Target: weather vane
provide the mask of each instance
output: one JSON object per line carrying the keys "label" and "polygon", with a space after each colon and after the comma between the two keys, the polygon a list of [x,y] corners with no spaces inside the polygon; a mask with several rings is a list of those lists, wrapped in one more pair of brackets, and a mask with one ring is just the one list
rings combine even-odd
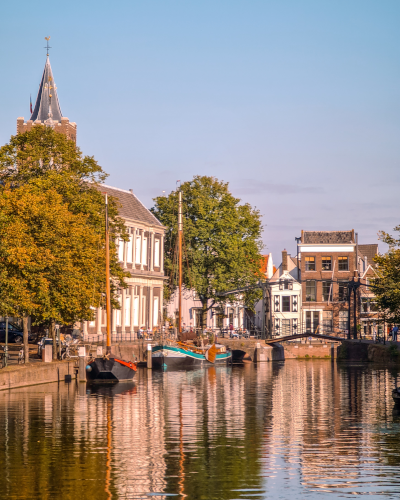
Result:
{"label": "weather vane", "polygon": [[45,39],[47,42],[47,46],[45,47],[47,50],[47,56],[49,56],[49,50],[51,47],[49,45],[49,41],[51,37],[49,36],[47,37],[45,37]]}

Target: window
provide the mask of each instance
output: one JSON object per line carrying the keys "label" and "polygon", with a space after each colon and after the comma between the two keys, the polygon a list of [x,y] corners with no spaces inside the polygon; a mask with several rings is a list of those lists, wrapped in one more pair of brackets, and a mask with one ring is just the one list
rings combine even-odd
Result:
{"label": "window", "polygon": [[339,271],[347,271],[349,270],[348,261],[348,257],[346,256],[339,256],[338,259],[338,267]]}
{"label": "window", "polygon": [[305,257],[305,270],[308,271],[315,271],[315,257]]}
{"label": "window", "polygon": [[282,312],[290,312],[290,296],[283,296],[282,299]]}
{"label": "window", "polygon": [[331,300],[331,288],[332,282],[330,281],[323,281],[322,284],[322,299],[323,301],[327,301]]}
{"label": "window", "polygon": [[127,243],[127,263],[132,263],[133,261],[133,235],[131,235],[129,236],[129,240]]}
{"label": "window", "polygon": [[[89,321],[89,327],[95,327],[96,325],[96,323],[97,311],[93,313],[93,320]],[[12,328],[11,329],[12,331]]]}
{"label": "window", "polygon": [[159,307],[159,297],[157,296],[153,298],[153,326],[157,326],[158,325]]}
{"label": "window", "polygon": [[370,300],[369,304],[370,310],[370,312],[377,312],[378,310],[378,306],[376,302],[371,300]]}
{"label": "window", "polygon": [[322,270],[325,271],[331,271],[332,269],[332,259],[331,257],[323,256],[322,259]]}
{"label": "window", "polygon": [[338,300],[341,301],[347,301],[348,295],[348,283],[347,281],[339,280],[338,283],[339,287],[338,294]]}
{"label": "window", "polygon": [[143,237],[142,248],[142,265],[147,265],[147,237]]}
{"label": "window", "polygon": [[316,301],[316,281],[312,280],[308,280],[307,282],[306,280],[306,301]]}
{"label": "window", "polygon": [[333,312],[331,311],[323,311],[323,328],[324,332],[328,333],[333,331]]}
{"label": "window", "polygon": [[368,303],[369,302],[367,298],[362,298],[361,301],[361,312],[363,313],[367,313],[369,312],[369,308]]}
{"label": "window", "polygon": [[135,262],[136,264],[140,264],[141,262],[141,238],[140,236],[136,236],[135,255]]}
{"label": "window", "polygon": [[317,332],[319,324],[319,312],[315,311],[306,311],[306,328],[307,332]]}
{"label": "window", "polygon": [[279,285],[279,289],[282,290],[292,290],[293,288],[293,286],[292,281],[288,280],[280,280]]}
{"label": "window", "polygon": [[120,262],[123,262],[124,260],[124,241],[120,239],[118,242],[118,258]]}
{"label": "window", "polygon": [[115,319],[116,317],[116,326],[121,326],[121,306],[122,298],[120,294],[117,298],[118,303],[119,301],[119,306],[120,308],[115,310],[116,312]]}
{"label": "window", "polygon": [[137,296],[135,296],[133,302],[134,312],[133,316],[134,326],[139,326],[139,297]]}
{"label": "window", "polygon": [[146,297],[142,297],[142,303],[141,318],[142,316],[141,326],[147,326],[146,323],[147,314],[146,313]]}
{"label": "window", "polygon": [[348,324],[348,311],[346,310],[342,311],[339,311],[339,329],[343,330],[347,330]]}
{"label": "window", "polygon": [[160,241],[159,239],[155,239],[154,245],[155,243],[154,254],[154,267],[160,267]]}
{"label": "window", "polygon": [[288,335],[291,333],[290,330],[290,319],[282,319],[282,328],[281,335]]}
{"label": "window", "polygon": [[125,326],[131,327],[130,326],[131,308],[131,298],[130,296],[126,296],[125,299]]}

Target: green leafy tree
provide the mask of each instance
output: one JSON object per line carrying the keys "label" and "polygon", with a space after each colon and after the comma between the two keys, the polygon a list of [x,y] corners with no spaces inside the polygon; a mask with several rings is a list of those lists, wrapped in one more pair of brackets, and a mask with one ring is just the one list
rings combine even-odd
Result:
{"label": "green leafy tree", "polygon": [[[23,316],[27,338],[27,317],[32,314],[39,321],[48,323],[55,338],[55,323],[70,324],[77,320],[88,320],[94,318],[90,306],[99,306],[105,290],[104,235],[104,198],[99,185],[107,177],[93,157],[84,156],[74,143],[61,134],[42,126],[34,126],[31,131],[12,137],[9,143],[0,148],[0,190],[2,249],[2,259],[0,263],[0,288],[8,291],[7,300],[0,300],[0,309],[13,308],[14,314]],[[109,203],[109,218],[112,237],[110,243],[110,264],[113,293],[119,286],[125,286],[124,279],[125,274],[118,263],[114,240],[118,237],[127,238],[123,221],[118,216],[118,205],[111,199]],[[56,345],[53,341],[53,355],[56,356]],[[117,301],[113,300],[114,307],[119,307]]]}
{"label": "green leafy tree", "polygon": [[[378,255],[373,259],[378,266],[377,271],[378,275],[373,281],[373,293],[375,294],[378,306],[384,315],[386,320],[390,323],[400,324],[400,238],[395,238],[388,234],[382,231],[380,234],[380,239],[390,246],[388,252],[382,255]],[[400,226],[396,226],[394,230],[400,233]]]}
{"label": "green leafy tree", "polygon": [[[233,296],[226,298],[220,297],[219,293],[256,284],[262,276],[261,270],[261,237],[262,227],[259,211],[248,204],[243,204],[229,192],[228,184],[220,181],[213,177],[195,176],[192,180],[182,184],[184,249],[183,280],[185,287],[195,289],[202,303],[203,326],[206,321],[207,311],[216,304],[220,304],[228,300],[234,300]],[[165,196],[154,198],[155,205],[152,209],[153,214],[167,227],[165,249],[165,267],[170,275],[170,293],[177,287],[176,270],[178,229],[177,225],[178,203],[178,189]],[[243,293],[244,301],[248,307],[252,307],[261,294],[257,289]]]}

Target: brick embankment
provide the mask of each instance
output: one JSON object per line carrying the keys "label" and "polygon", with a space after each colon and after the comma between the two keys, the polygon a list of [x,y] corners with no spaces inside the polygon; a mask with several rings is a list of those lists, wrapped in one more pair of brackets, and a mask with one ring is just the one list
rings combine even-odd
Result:
{"label": "brick embankment", "polygon": [[370,341],[345,341],[338,349],[338,361],[356,361],[367,362],[390,363],[400,364],[400,343],[385,342],[387,344],[376,344]]}
{"label": "brick embankment", "polygon": [[[324,344],[319,342],[310,344],[308,343],[296,343],[292,342],[290,343],[282,343],[284,350],[285,355],[285,359],[310,359],[314,358],[319,359],[331,359],[331,347],[332,343],[328,343]],[[339,343],[333,343],[334,347],[334,357],[336,358],[336,351],[338,347]]]}
{"label": "brick embankment", "polygon": [[15,388],[60,381],[64,381],[66,374],[70,374],[75,379],[75,362],[67,361],[56,361],[51,363],[36,362],[25,365],[12,365],[6,368],[0,369],[0,390],[5,390]]}

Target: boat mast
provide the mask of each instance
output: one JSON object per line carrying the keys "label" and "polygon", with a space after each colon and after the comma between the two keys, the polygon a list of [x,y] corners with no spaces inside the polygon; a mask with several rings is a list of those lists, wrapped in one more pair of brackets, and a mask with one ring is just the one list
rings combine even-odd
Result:
{"label": "boat mast", "polygon": [[182,235],[183,231],[182,210],[182,193],[179,189],[179,197],[178,220],[178,236],[179,240],[178,247],[178,255],[179,277],[179,297],[178,328],[179,338],[181,338],[182,328]]}
{"label": "boat mast", "polygon": [[106,260],[106,319],[107,335],[106,354],[111,354],[111,303],[110,280],[110,270],[109,247],[109,235],[108,212],[108,197],[106,192],[105,195],[105,238]]}

